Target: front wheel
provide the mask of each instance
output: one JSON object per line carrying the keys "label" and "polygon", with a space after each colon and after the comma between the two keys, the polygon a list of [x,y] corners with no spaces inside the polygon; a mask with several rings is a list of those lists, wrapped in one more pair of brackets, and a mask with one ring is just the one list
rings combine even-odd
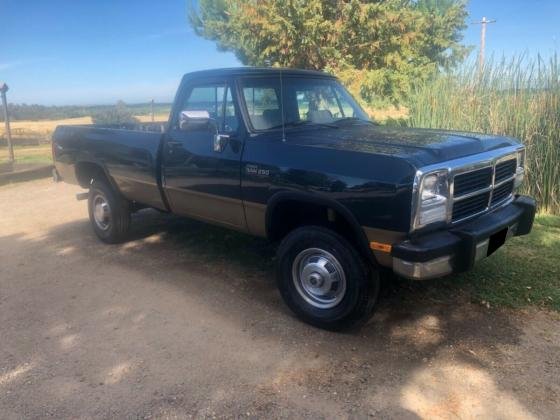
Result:
{"label": "front wheel", "polygon": [[117,243],[124,240],[129,230],[130,224],[130,207],[128,202],[117,194],[106,182],[94,180],[91,185],[89,193],[88,206],[89,217],[94,231],[101,240],[107,243]]}
{"label": "front wheel", "polygon": [[339,330],[367,320],[371,314],[377,298],[380,283],[377,271],[367,267],[362,258],[347,240],[331,230],[320,227],[310,226],[296,229],[283,240],[278,250],[277,282],[282,296],[287,305],[304,321],[321,328]]}

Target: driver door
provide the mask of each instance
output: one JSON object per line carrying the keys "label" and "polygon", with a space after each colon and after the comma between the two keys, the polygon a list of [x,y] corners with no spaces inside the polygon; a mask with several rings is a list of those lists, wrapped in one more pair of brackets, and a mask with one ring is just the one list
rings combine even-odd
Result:
{"label": "driver door", "polygon": [[240,174],[240,164],[242,148],[240,129],[239,111],[234,100],[234,90],[228,80],[207,80],[186,85],[180,111],[198,111],[210,116],[209,124],[199,124],[185,125],[179,123],[180,114],[175,116],[177,120],[172,123],[163,148],[163,187],[172,212],[178,214],[210,222],[245,231],[246,226],[241,197]]}

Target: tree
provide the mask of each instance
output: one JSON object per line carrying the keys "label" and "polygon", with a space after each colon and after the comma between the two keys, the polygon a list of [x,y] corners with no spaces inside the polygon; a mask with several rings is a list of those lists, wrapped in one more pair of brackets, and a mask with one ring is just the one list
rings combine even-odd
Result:
{"label": "tree", "polygon": [[198,35],[216,42],[219,50],[232,51],[244,65],[268,65],[325,70],[337,74],[355,94],[359,94],[365,101],[370,102],[378,95],[396,101],[402,99],[409,91],[413,81],[426,78],[444,67],[452,66],[464,58],[469,49],[460,44],[467,14],[465,2],[455,0],[381,0],[369,1],[347,0],[199,0],[198,8],[192,7],[189,16],[190,23]]}
{"label": "tree", "polygon": [[107,125],[120,125],[133,124],[139,121],[134,117],[132,112],[127,108],[126,104],[122,101],[118,101],[116,105],[112,108],[104,109],[94,114],[92,118],[94,124]]}

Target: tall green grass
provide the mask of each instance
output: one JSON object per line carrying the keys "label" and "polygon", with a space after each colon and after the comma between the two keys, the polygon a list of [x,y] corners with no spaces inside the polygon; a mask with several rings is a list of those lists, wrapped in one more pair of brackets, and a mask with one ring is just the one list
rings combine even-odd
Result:
{"label": "tall green grass", "polygon": [[440,75],[416,86],[409,100],[409,117],[406,123],[414,127],[445,128],[503,135],[518,138],[525,144],[527,152],[525,191],[537,199],[541,211],[560,215],[560,64],[557,53],[550,58],[545,60],[540,57],[531,60],[521,56],[499,61],[489,60],[480,72],[475,63],[466,64],[458,70]]}

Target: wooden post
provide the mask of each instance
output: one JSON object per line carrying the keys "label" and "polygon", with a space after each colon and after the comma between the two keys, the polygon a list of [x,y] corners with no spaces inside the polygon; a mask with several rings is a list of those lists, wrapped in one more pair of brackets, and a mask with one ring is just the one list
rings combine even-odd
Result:
{"label": "wooden post", "polygon": [[6,97],[6,93],[9,89],[7,84],[0,82],[0,92],[2,100],[3,108],[4,112],[5,128],[6,135],[9,154],[9,161],[12,162],[15,160],[11,135],[10,123],[9,120],[8,105]]}

